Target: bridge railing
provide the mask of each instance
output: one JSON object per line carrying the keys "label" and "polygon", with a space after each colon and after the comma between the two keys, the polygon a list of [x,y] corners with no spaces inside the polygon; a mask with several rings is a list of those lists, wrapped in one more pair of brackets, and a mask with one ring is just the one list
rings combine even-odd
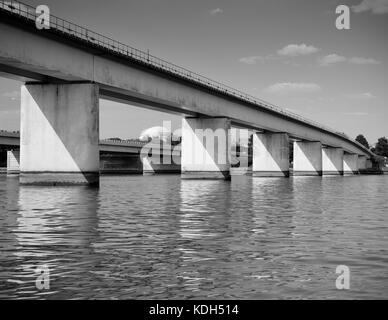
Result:
{"label": "bridge railing", "polygon": [[101,143],[113,145],[124,146],[137,146],[141,147],[145,145],[147,142],[138,141],[130,140],[121,140],[107,139],[103,139],[99,141]]}
{"label": "bridge railing", "polygon": [[[343,133],[306,118],[265,101],[224,84],[213,80],[184,68],[154,56],[147,52],[132,47],[66,20],[50,14],[50,28],[70,37],[85,41],[89,44],[128,58],[136,62],[186,80],[213,90],[239,99],[286,116],[308,124],[351,140],[348,136]],[[25,19],[35,21],[39,14],[36,14],[36,9],[33,7],[20,2],[11,0],[0,2],[0,9],[9,13]]]}
{"label": "bridge railing", "polygon": [[20,134],[20,132],[18,131],[14,131],[0,130],[0,138],[1,136],[6,137],[14,137],[19,138]]}

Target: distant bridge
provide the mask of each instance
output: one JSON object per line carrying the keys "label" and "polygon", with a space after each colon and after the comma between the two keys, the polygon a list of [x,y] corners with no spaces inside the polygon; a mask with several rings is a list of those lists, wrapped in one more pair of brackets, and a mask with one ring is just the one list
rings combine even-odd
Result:
{"label": "distant bridge", "polygon": [[[144,164],[141,158],[141,149],[148,143],[139,141],[117,141],[108,139],[100,140],[99,148],[100,156],[100,173],[143,173],[147,174],[158,173],[180,173],[180,166],[175,164],[154,166],[150,165],[147,161]],[[19,151],[20,147],[20,136],[19,132],[13,132],[0,130],[0,152],[6,152],[8,149],[7,163],[8,173],[19,173],[20,169],[20,155]],[[173,157],[180,157],[180,145],[172,146],[165,143],[161,148],[160,144],[152,143],[148,145],[152,148],[152,155],[160,156],[164,154]]]}
{"label": "distant bridge", "polygon": [[[22,182],[33,183],[36,179],[41,184],[46,178],[37,178],[39,173],[51,173],[50,182],[56,179],[57,172],[63,180],[63,173],[69,173],[72,182],[77,174],[81,183],[98,184],[98,97],[161,111],[184,115],[182,123],[182,176],[193,178],[230,178],[230,163],[220,163],[204,143],[191,143],[199,139],[196,129],[228,130],[232,126],[254,130],[253,169],[255,176],[289,176],[288,139],[294,140],[294,174],[301,175],[339,174],[357,172],[359,167],[365,167],[373,154],[367,149],[344,134],[312,121],[185,69],[55,16],[50,16],[50,30],[37,30],[35,23],[36,19],[35,8],[15,2],[0,3],[0,72],[4,76],[27,82],[22,88],[21,102],[22,146],[21,160]],[[204,153],[206,161],[192,162],[192,154]],[[218,144],[216,154],[228,153],[223,144]],[[41,141],[38,147],[35,141]],[[42,154],[46,155],[42,162]]]}
{"label": "distant bridge", "polygon": [[[104,139],[99,141],[99,149],[100,153],[113,153],[136,154],[140,154],[141,148],[145,146],[148,142],[137,141],[133,141]],[[3,149],[16,149],[20,148],[20,133],[0,130],[0,147]],[[159,153],[163,151],[158,145],[154,144],[153,150]],[[167,144],[164,147],[166,152],[172,152],[171,146]],[[176,146],[175,149],[178,156],[180,151],[180,146]]]}

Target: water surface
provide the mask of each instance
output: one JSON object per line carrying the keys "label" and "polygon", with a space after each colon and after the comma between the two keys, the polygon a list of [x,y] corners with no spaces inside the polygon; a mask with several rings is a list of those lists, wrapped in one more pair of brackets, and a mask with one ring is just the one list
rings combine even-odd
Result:
{"label": "water surface", "polygon": [[[182,180],[176,175],[164,175],[147,177],[135,176],[102,176],[100,190],[83,187],[41,187],[19,186],[17,178],[0,176],[0,298],[45,299],[273,299],[303,299],[322,298],[357,299],[388,298],[388,176],[320,177],[267,178],[233,177],[233,182]],[[350,290],[337,290],[335,284],[337,265],[347,265],[350,269]],[[50,272],[50,288],[41,290],[36,287],[36,267],[47,265]]]}

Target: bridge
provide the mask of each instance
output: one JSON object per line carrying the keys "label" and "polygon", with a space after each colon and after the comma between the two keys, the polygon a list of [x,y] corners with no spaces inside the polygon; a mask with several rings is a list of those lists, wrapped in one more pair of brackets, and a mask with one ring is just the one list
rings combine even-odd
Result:
{"label": "bridge", "polygon": [[[100,153],[120,153],[135,154],[139,154],[141,150],[147,143],[147,142],[132,140],[124,140],[104,139],[99,141],[99,149]],[[0,147],[7,148],[11,149],[20,148],[20,133],[13,131],[0,130]],[[159,154],[163,152],[167,153],[174,152],[179,156],[180,146],[176,146],[172,152],[172,146],[165,143],[162,150],[155,142],[151,144],[151,148]]]}
{"label": "bridge", "polygon": [[[176,173],[180,172],[180,165],[169,164],[156,166],[146,161],[142,161],[141,156],[141,150],[146,144],[146,142],[134,141],[104,139],[99,141],[100,173],[142,173],[146,174],[161,173]],[[19,132],[13,132],[0,130],[0,153],[7,153],[5,166],[6,164],[8,174],[18,174],[20,170],[20,136]],[[173,155],[180,158],[180,146],[172,146],[167,144],[163,145],[152,143],[151,146],[153,155]]]}
{"label": "bridge", "polygon": [[[98,169],[99,97],[146,108],[182,115],[182,134],[181,167],[183,178],[230,178],[230,161],[218,161],[229,153],[230,139],[228,133],[222,142],[212,145],[213,151],[198,132],[209,129],[228,132],[231,127],[246,128],[254,131],[253,146],[253,174],[259,176],[289,176],[289,140],[294,143],[293,164],[293,175],[350,174],[368,166],[373,155],[370,151],[344,134],[210,79],[131,47],[53,15],[50,16],[50,28],[39,30],[36,26],[35,8],[13,1],[0,4],[0,74],[26,83],[21,87],[21,154],[20,159],[21,173],[20,182],[28,184],[41,183],[84,183],[98,186],[99,176]],[[205,157],[195,157],[201,153]]]}

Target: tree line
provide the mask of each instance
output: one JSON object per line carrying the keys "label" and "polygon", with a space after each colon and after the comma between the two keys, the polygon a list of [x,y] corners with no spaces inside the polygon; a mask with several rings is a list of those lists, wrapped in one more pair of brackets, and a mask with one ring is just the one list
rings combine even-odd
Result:
{"label": "tree line", "polygon": [[388,157],[388,139],[385,137],[380,137],[374,147],[371,146],[367,140],[364,135],[360,134],[356,137],[356,141],[370,150],[375,154],[379,156],[386,157]]}

